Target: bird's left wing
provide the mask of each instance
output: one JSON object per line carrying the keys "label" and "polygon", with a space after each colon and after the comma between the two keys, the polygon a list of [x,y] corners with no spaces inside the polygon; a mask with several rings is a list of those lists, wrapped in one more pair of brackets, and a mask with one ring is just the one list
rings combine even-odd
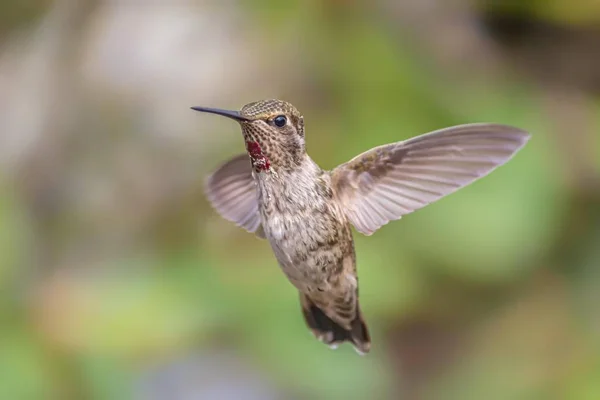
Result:
{"label": "bird's left wing", "polygon": [[439,130],[404,141],[376,147],[335,168],[331,173],[334,190],[343,205],[346,216],[359,232],[368,236],[390,221],[399,219],[404,215],[426,206],[490,173],[497,167],[507,162],[528,140],[530,136],[527,132],[510,126],[494,124],[467,124]]}
{"label": "bird's left wing", "polygon": [[251,161],[246,153],[237,156],[231,159],[219,167],[207,180],[205,186],[205,192],[211,204],[219,213],[224,218],[249,231],[254,233],[261,238],[265,237],[261,224],[260,214],[258,208],[258,194],[255,182],[252,173]]}

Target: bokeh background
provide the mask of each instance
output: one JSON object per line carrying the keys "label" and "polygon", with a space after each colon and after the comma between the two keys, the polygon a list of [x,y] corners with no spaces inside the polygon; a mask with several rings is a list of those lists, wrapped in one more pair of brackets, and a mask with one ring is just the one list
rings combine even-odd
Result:
{"label": "bokeh background", "polygon": [[[17,0],[0,2],[0,399],[583,399],[600,399],[600,3],[593,0],[482,1],[307,0],[303,1]],[[190,111],[193,104],[238,109],[247,102],[274,97],[291,101],[305,114],[309,154],[324,168],[331,168],[372,147],[463,122],[499,122],[530,130],[534,138],[511,162],[472,186],[384,228],[369,238],[356,235],[362,305],[374,337],[372,354],[359,358],[347,344],[334,352],[315,340],[303,324],[297,294],[279,270],[268,244],[219,218],[202,195],[202,181],[219,163],[244,150],[238,126],[231,121]]]}

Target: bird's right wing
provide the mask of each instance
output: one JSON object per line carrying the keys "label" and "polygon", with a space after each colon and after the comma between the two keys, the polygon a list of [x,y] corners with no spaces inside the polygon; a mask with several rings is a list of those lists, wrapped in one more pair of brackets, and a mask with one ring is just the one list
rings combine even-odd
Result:
{"label": "bird's right wing", "polygon": [[404,215],[421,208],[465,186],[486,175],[509,160],[529,140],[529,133],[510,126],[491,124],[467,124],[439,130],[404,141],[376,147],[339,166],[331,172],[333,187],[343,205],[347,217],[359,232],[368,236],[390,221],[399,219]]}
{"label": "bird's right wing", "polygon": [[236,156],[219,167],[207,180],[205,186],[205,192],[210,203],[222,217],[242,227],[248,231],[254,233],[259,237],[264,238],[264,234],[261,224],[260,216],[258,208],[258,201],[256,184],[252,175],[252,167],[248,155],[244,153]]}

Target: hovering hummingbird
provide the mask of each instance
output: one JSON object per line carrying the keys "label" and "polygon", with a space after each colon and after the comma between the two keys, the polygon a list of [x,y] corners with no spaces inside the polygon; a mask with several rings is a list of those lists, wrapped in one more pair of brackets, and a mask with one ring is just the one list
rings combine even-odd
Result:
{"label": "hovering hummingbird", "polygon": [[360,354],[369,352],[371,343],[369,332],[359,306],[355,250],[351,226],[362,234],[371,235],[382,226],[431,203],[479,179],[506,162],[525,145],[530,136],[527,132],[510,126],[495,124],[466,124],[439,130],[406,140],[376,147],[329,171],[321,169],[306,153],[304,118],[292,104],[280,100],[265,100],[247,104],[239,111],[192,106],[193,110],[221,115],[233,119],[241,125],[246,151],[223,164],[207,179],[205,190],[210,203],[222,217],[263,238],[268,240],[283,272],[300,293],[300,301],[305,322],[319,340],[333,348],[348,340]]}

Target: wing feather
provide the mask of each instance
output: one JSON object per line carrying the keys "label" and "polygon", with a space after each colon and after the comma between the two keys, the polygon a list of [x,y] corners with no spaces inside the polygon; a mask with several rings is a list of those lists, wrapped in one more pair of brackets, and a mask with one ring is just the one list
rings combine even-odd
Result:
{"label": "wing feather", "polygon": [[370,235],[383,225],[434,202],[488,174],[496,168],[511,159],[514,154],[526,144],[530,136],[527,132],[510,126],[495,124],[467,124],[439,130],[404,141],[376,147],[339,166],[331,172],[334,188],[345,209],[346,215],[359,232]]}
{"label": "wing feather", "polygon": [[256,234],[260,237],[264,237],[262,229],[259,229],[261,224],[258,205],[256,184],[252,175],[252,169],[248,154],[240,154],[220,166],[207,180],[205,186],[205,192],[210,203],[222,217],[242,227],[248,231]]}

